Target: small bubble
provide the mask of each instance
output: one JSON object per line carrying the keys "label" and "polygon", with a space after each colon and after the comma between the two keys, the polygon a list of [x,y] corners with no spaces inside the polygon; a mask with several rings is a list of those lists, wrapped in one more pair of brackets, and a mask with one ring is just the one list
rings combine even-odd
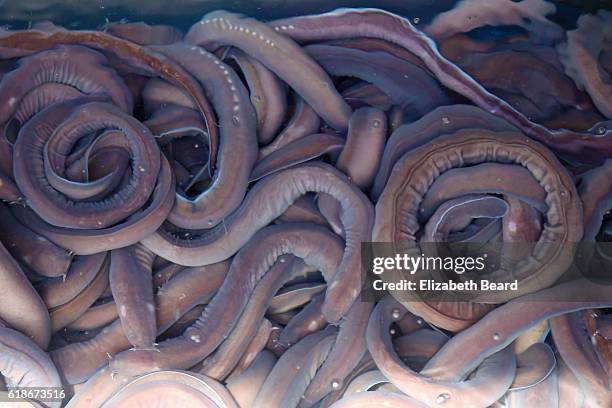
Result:
{"label": "small bubble", "polygon": [[494,333],[493,336],[493,340],[497,341],[501,339],[501,335],[498,333]]}
{"label": "small bubble", "polygon": [[200,335],[196,334],[194,334],[190,336],[190,339],[196,343],[200,343],[201,340]]}
{"label": "small bubble", "polygon": [[389,331],[390,335],[394,335],[396,334],[396,330],[394,329],[390,329]]}
{"label": "small bubble", "polygon": [[449,394],[445,393],[438,395],[436,399],[436,403],[438,404],[442,404],[446,402],[450,397]]}
{"label": "small bubble", "polygon": [[213,225],[213,220],[208,220],[207,223],[209,225]]}
{"label": "small bubble", "polygon": [[398,309],[393,309],[392,312],[392,316],[394,319],[398,319],[400,316],[400,310]]}
{"label": "small bubble", "polygon": [[602,134],[604,134],[607,130],[605,126],[599,126],[597,129],[597,133],[601,135]]}
{"label": "small bubble", "polygon": [[380,121],[378,120],[374,120],[373,122],[373,126],[374,128],[378,128],[380,125]]}
{"label": "small bubble", "polygon": [[194,148],[198,149],[196,148],[199,148],[199,144],[195,144],[194,147]]}
{"label": "small bubble", "polygon": [[414,25],[419,24],[420,20],[420,18],[416,17],[413,19],[413,23],[416,24]]}
{"label": "small bubble", "polygon": [[261,96],[259,95],[253,95],[252,98],[254,101],[259,102],[262,100]]}
{"label": "small bubble", "polygon": [[239,126],[240,124],[240,122],[238,116],[234,115],[233,117],[232,115],[232,122],[235,126]]}
{"label": "small bubble", "polygon": [[422,325],[423,323],[424,322],[420,319],[417,319],[417,324]]}
{"label": "small bubble", "polygon": [[336,380],[332,380],[331,385],[331,386],[333,389],[337,389],[340,388],[340,382]]}
{"label": "small bubble", "polygon": [[442,120],[443,124],[447,125],[450,124],[450,119],[448,117],[444,116],[443,118],[442,116]]}

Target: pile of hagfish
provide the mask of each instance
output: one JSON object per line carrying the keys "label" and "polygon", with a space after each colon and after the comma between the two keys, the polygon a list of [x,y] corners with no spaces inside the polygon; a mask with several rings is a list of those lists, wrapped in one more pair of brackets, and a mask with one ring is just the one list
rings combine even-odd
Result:
{"label": "pile of hagfish", "polygon": [[[42,21],[25,30],[0,31],[0,361],[2,402],[16,389],[57,392],[63,395],[21,394],[20,407],[335,407],[612,407],[612,286],[599,279],[558,280],[572,264],[577,243],[602,243],[581,262],[596,262],[602,275],[612,273],[612,254],[603,244],[612,241],[612,13],[603,10],[578,16],[575,27],[564,29],[548,18],[556,8],[543,0],[465,0],[426,23],[377,9],[348,9],[265,22],[227,11],[211,11],[184,33],[171,26],[112,22],[96,30],[70,30]],[[374,302],[361,296],[363,276],[361,257],[363,242],[402,243],[417,250],[423,242],[476,242],[533,243],[500,272],[515,272],[520,290],[502,292],[495,303],[459,298],[449,292],[442,302],[391,292]]]}

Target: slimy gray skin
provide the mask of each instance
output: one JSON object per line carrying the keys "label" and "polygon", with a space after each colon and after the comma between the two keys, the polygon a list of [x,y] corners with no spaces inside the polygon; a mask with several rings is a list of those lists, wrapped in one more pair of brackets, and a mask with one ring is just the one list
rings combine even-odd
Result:
{"label": "slimy gray skin", "polygon": [[134,408],[156,404],[160,406],[181,406],[197,408],[238,408],[233,398],[229,392],[221,383],[202,375],[185,371],[172,371],[168,370],[146,374],[130,381],[111,396],[102,404],[101,408]]}
{"label": "slimy gray skin", "polygon": [[323,329],[327,323],[321,311],[323,303],[324,296],[321,294],[316,296],[295,315],[283,328],[277,341],[284,347],[287,348],[296,343],[307,335]]}
{"label": "slimy gray skin", "polygon": [[224,54],[223,60],[230,59],[236,62],[243,74],[247,83],[249,89],[250,101],[256,111],[257,121],[257,130],[258,140],[260,144],[267,144],[274,138],[278,131],[284,120],[287,108],[287,96],[285,86],[279,78],[258,61],[236,48],[230,48],[229,52]]}
{"label": "slimy gray skin", "polygon": [[[463,56],[458,64],[486,88],[497,92],[517,94],[526,99],[528,103],[537,106],[539,118],[545,120],[559,114],[566,108],[578,109],[580,111],[595,111],[593,104],[585,93],[580,91],[569,77],[564,75],[562,67],[558,69],[531,53],[511,50],[493,50],[486,53],[474,53]],[[526,110],[521,105],[521,111]]]}
{"label": "slimy gray skin", "polygon": [[612,159],[607,159],[601,166],[591,170],[579,176],[578,189],[583,205],[583,217],[585,227],[584,240],[594,240],[601,228],[604,216],[612,207]]}
{"label": "slimy gray skin", "polygon": [[561,27],[546,18],[546,15],[555,13],[555,5],[541,0],[507,3],[503,1],[484,2],[480,1],[461,1],[453,8],[437,15],[431,23],[424,28],[424,32],[439,41],[459,33],[466,33],[483,26],[519,26],[529,32],[528,34],[537,36],[538,40],[547,42],[560,39],[563,35],[563,31]]}
{"label": "slimy gray skin", "polygon": [[[155,298],[158,333],[164,332],[168,328],[187,311],[200,304],[205,304],[209,302],[221,286],[227,275],[230,267],[230,263],[225,261],[203,267],[187,268],[178,273],[159,289],[156,294]],[[206,279],[202,279],[205,275]]]}
{"label": "slimy gray skin", "polygon": [[[195,305],[207,302],[217,290],[226,276],[228,264],[224,262],[209,266],[203,269],[189,268],[178,274],[159,290],[155,297],[155,302],[157,306],[157,324],[158,334],[162,333]],[[51,356],[61,375],[65,381],[71,384],[77,384],[85,381],[117,354],[129,348],[130,343],[124,333],[119,318],[105,328],[91,340],[71,344],[52,351]],[[207,274],[207,279],[203,280],[201,275],[204,270]]]}
{"label": "slimy gray skin", "polygon": [[298,406],[302,396],[316,371],[327,357],[332,348],[338,331],[333,327],[329,325],[326,329],[309,335],[287,350],[280,358],[266,379],[253,403],[253,408],[278,407],[294,408]]}
{"label": "slimy gray skin", "polygon": [[415,315],[411,312],[407,312],[401,319],[396,322],[396,324],[400,331],[403,335],[407,335],[416,331],[421,330],[429,326],[427,324],[421,317]]}
{"label": "slimy gray skin", "polygon": [[344,89],[341,94],[342,96],[353,109],[356,109],[360,107],[373,107],[385,111],[392,109],[392,102],[390,98],[373,84],[364,81],[360,81],[354,85]]}
{"label": "slimy gray skin", "polygon": [[79,330],[83,331],[94,330],[106,326],[114,321],[118,318],[118,312],[114,301],[110,300],[108,302],[93,305],[77,319],[69,324],[66,328],[73,330]]}
{"label": "slimy gray skin", "polygon": [[250,183],[256,181],[268,175],[281,170],[313,159],[326,154],[333,154],[341,151],[345,144],[345,139],[342,137],[325,133],[316,133],[301,138],[278,149],[264,158],[258,161],[256,165],[253,169],[249,178]]}
{"label": "slimy gray skin", "polygon": [[287,350],[284,346],[278,342],[278,338],[282,329],[279,325],[274,324],[272,327],[266,348],[268,350],[274,353],[278,358]]}
{"label": "slimy gray skin", "polygon": [[160,139],[158,142],[163,142],[167,136],[171,140],[176,136],[180,136],[191,133],[196,129],[200,130],[202,134],[209,135],[206,131],[206,124],[198,111],[180,106],[166,105],[157,109],[143,122],[150,130],[153,135]]}
{"label": "slimy gray skin", "polygon": [[515,353],[519,354],[525,351],[536,343],[540,343],[545,341],[550,331],[549,323],[548,320],[545,320],[535,325],[523,333],[514,341],[512,345],[515,351]]}
{"label": "slimy gray skin", "polygon": [[51,323],[47,307],[26,277],[18,264],[11,256],[4,246],[0,243],[0,319],[10,327],[23,333],[37,344],[41,349],[46,350],[51,336]]}
{"label": "slimy gray skin", "polygon": [[[114,106],[104,103],[93,102],[84,104],[82,100],[75,100],[51,106],[39,113],[24,125],[14,148],[14,175],[18,186],[26,198],[27,204],[40,216],[52,225],[78,229],[95,229],[104,228],[123,220],[131,215],[146,203],[154,188],[160,168],[160,152],[150,132],[134,118],[123,113]],[[109,126],[121,130],[128,141],[132,155],[132,167],[138,171],[132,172],[129,183],[103,201],[91,202],[79,202],[68,199],[52,188],[44,176],[43,152],[47,143],[57,138],[63,140],[62,148],[54,153],[66,156],[75,142],[85,134]]]}
{"label": "slimy gray skin", "polygon": [[[545,202],[548,206],[546,214],[547,221],[538,242],[555,243],[533,251],[530,256],[518,263],[511,273],[520,280],[519,290],[495,295],[493,302],[503,302],[515,297],[547,287],[553,284],[572,262],[572,249],[568,249],[566,243],[578,242],[582,236],[581,205],[572,179],[553,154],[542,145],[518,134],[505,132],[493,132],[482,130],[463,130],[452,135],[441,137],[404,155],[396,165],[382,195],[377,202],[376,211],[377,217],[373,235],[374,241],[389,242],[405,242],[411,246],[420,227],[418,222],[419,208],[426,193],[439,175],[451,170],[455,167],[499,162],[529,169],[530,174],[547,192]],[[414,313],[425,317],[424,302],[410,302]],[[507,271],[501,268],[491,274],[492,279],[510,276]],[[478,293],[474,291],[474,301],[478,301]],[[401,222],[395,220],[402,213]],[[404,293],[410,297],[414,293]]]}
{"label": "slimy gray skin", "polygon": [[340,202],[342,210],[341,218],[346,242],[344,256],[337,273],[328,285],[326,300],[323,311],[329,322],[338,322],[358,295],[360,288],[360,242],[370,239],[373,214],[372,204],[357,187],[347,182],[347,178],[331,166],[321,163],[310,163],[291,168],[268,176],[253,186],[240,207],[228,217],[224,224],[216,227],[202,237],[195,236],[190,240],[181,240],[170,235],[162,229],[141,242],[159,256],[181,265],[201,265],[227,259],[246,243],[255,233],[280,215],[299,197],[309,192],[323,192],[332,196]]}
{"label": "slimy gray skin", "polygon": [[403,360],[407,362],[409,366],[416,370],[421,369],[430,358],[448,341],[449,337],[442,332],[431,329],[421,329],[394,339],[393,343],[398,354]]}
{"label": "slimy gray skin", "polygon": [[487,360],[480,360],[477,365],[478,369],[473,377],[466,380],[467,373],[459,372],[450,366],[446,373],[451,379],[447,379],[432,375],[427,375],[422,372],[418,374],[405,365],[394,350],[389,331],[389,327],[394,321],[399,320],[406,311],[399,303],[389,296],[377,304],[369,320],[366,337],[369,351],[381,372],[398,388],[404,393],[429,406],[435,406],[443,404],[450,407],[487,407],[496,401],[506,392],[514,377],[516,366],[514,355],[511,349],[507,348],[489,356]]}
{"label": "slimy gray skin", "polygon": [[325,397],[321,402],[324,406],[331,406],[335,402],[340,399],[348,388],[352,380],[358,377],[362,374],[369,371],[375,370],[376,366],[369,352],[362,358],[362,359],[358,365],[344,382],[344,386],[332,392]]}
{"label": "slimy gray skin", "polygon": [[[356,110],[351,117],[346,142],[336,163],[336,167],[347,175],[354,184],[364,191],[369,187],[378,169],[387,134],[387,122],[385,113],[375,108],[365,107]],[[337,200],[328,195],[320,193],[317,200],[318,208],[336,233],[343,235],[340,218],[340,207]]]}
{"label": "slimy gray skin", "polygon": [[357,366],[367,351],[367,345],[365,339],[368,318],[373,308],[373,303],[357,299],[341,323],[334,343],[325,360],[316,371],[302,397],[298,406],[303,408],[313,406],[329,393],[341,387],[344,381]]}
{"label": "slimy gray skin", "polygon": [[601,68],[598,56],[609,46],[610,28],[608,23],[611,16],[609,11],[601,10],[595,14],[581,15],[577,22],[577,29],[567,32],[567,41],[558,45],[557,50],[566,72],[579,86],[587,91],[600,112],[612,120],[612,87],[609,83],[610,73]]}
{"label": "slimy gray skin", "polygon": [[154,345],[157,332],[154,298],[152,280],[152,265],[155,255],[139,243],[135,245],[111,251],[109,279],[114,301],[118,310],[123,330],[130,343],[136,348],[150,348]]}
{"label": "slimy gray skin", "polygon": [[390,407],[399,408],[426,408],[428,405],[421,403],[413,398],[403,394],[378,391],[374,391],[370,392],[364,392],[352,395],[348,397],[340,399],[330,406],[330,408],[386,408]]}
{"label": "slimy gray skin", "polygon": [[128,219],[116,225],[107,228],[91,230],[64,228],[51,225],[45,222],[32,210],[19,206],[11,206],[12,213],[19,221],[56,244],[78,255],[88,255],[132,245],[154,232],[161,226],[174,203],[174,178],[167,160],[162,154],[161,171],[157,179],[157,184],[154,189],[150,203]]}
{"label": "slimy gray skin", "polygon": [[291,285],[281,289],[271,300],[267,310],[267,313],[271,315],[282,314],[296,309],[310,302],[314,296],[325,291],[326,285],[323,283],[311,282],[309,283],[302,283]]}
{"label": "slimy gray skin", "polygon": [[548,376],[553,375],[556,368],[556,359],[555,354],[551,348],[545,343],[535,343],[523,352],[517,355],[517,368],[516,375],[508,391],[515,391],[530,388],[546,380]]}
{"label": "slimy gray skin", "polygon": [[18,189],[14,182],[11,178],[0,171],[0,200],[10,203],[18,203],[23,201],[23,197],[21,193]]}
{"label": "slimy gray skin", "polygon": [[366,190],[371,184],[378,169],[380,163],[380,159],[385,145],[387,133],[387,120],[384,112],[375,108],[364,107],[356,110],[351,117],[346,143],[336,163],[336,167],[350,176],[352,182],[359,186],[362,190]]}
{"label": "slimy gray skin", "polygon": [[293,309],[288,311],[277,313],[272,314],[268,314],[268,316],[272,322],[276,325],[286,325],[297,313],[297,309]]}
{"label": "slimy gray skin", "polygon": [[105,65],[109,62],[101,53],[81,46],[58,46],[57,48],[43,51],[21,59],[18,68],[5,76],[0,83],[0,93],[9,100],[0,110],[0,123],[6,123],[16,111],[24,98],[38,87],[48,83],[57,83],[75,88],[85,95],[108,95],[113,102],[125,112],[132,114],[132,98],[125,84],[115,71]]}
{"label": "slimy gray skin", "polygon": [[[180,272],[186,268],[180,265],[174,264],[169,262],[166,264],[159,267],[155,267],[155,262],[154,260],[153,271],[153,287],[155,291],[164,284],[168,282],[171,278]],[[156,259],[161,259],[163,258],[156,257]]]}
{"label": "slimy gray skin", "polygon": [[[496,194],[502,194],[525,201],[542,212],[546,212],[547,208],[546,200],[546,192],[526,168],[514,165],[497,163],[482,163],[466,168],[462,167],[451,169],[439,175],[429,187],[420,205],[419,221],[424,222],[431,217],[436,209],[446,201],[460,199],[464,195],[474,195],[491,193]],[[520,179],[524,181],[520,188],[512,181]],[[478,184],[472,181],[478,179]]]}
{"label": "slimy gray skin", "polygon": [[111,395],[128,383],[133,378],[125,376],[116,373],[112,373],[108,367],[105,367],[92,374],[87,381],[80,384],[78,389],[74,396],[68,402],[66,407],[71,408],[98,408]]}
{"label": "slimy gray skin", "polygon": [[541,406],[560,407],[559,400],[558,369],[554,365],[551,373],[540,382],[528,388],[514,391],[509,391],[505,398],[506,403],[509,408],[518,408],[534,406]]}
{"label": "slimy gray skin", "polygon": [[98,271],[94,279],[80,292],[72,299],[65,303],[55,307],[49,310],[49,314],[51,319],[52,330],[54,333],[65,327],[83,314],[101,295],[108,285],[109,267],[109,259],[105,258],[103,264]]}
{"label": "slimy gray skin", "polygon": [[[545,213],[548,209],[545,190],[525,167],[499,163],[483,163],[465,168],[453,168],[439,175],[431,185],[426,193],[420,206],[419,221],[426,221],[443,202],[469,194],[485,194],[489,193],[502,194],[525,201],[535,208]],[[518,187],[514,181],[519,179],[524,181]]]}
{"label": "slimy gray skin", "polygon": [[[162,341],[171,338],[179,336],[190,326],[197,320],[202,313],[206,305],[196,305],[191,309],[184,314],[171,326],[163,333],[158,337],[158,341]],[[195,371],[192,367],[191,371]]]}
{"label": "slimy gray skin", "polygon": [[[44,165],[45,175],[50,186],[70,199],[80,201],[86,200],[94,201],[108,195],[120,185],[128,168],[130,160],[130,149],[121,131],[111,130],[103,132],[99,137],[94,139],[84,152],[77,152],[82,158],[78,161],[74,162],[63,171],[62,170],[71,158],[56,154],[54,146],[62,141],[55,139],[46,144],[44,150]],[[69,176],[75,172],[79,175],[74,182]],[[110,168],[108,162],[115,164]],[[105,159],[109,161],[104,163]]]}
{"label": "slimy gray skin", "polygon": [[[255,111],[249,101],[248,92],[235,72],[212,54],[199,47],[185,44],[176,44],[171,46],[155,48],[170,58],[173,59],[196,77],[210,97],[211,102],[219,120],[220,134],[220,141],[216,168],[214,168],[212,185],[194,200],[190,200],[180,195],[176,196],[175,205],[168,218],[170,222],[182,228],[195,229],[211,228],[217,225],[239,206],[245,195],[248,183],[248,178],[257,157],[257,144]],[[233,160],[231,155],[237,155],[241,160]]]}
{"label": "slimy gray skin", "polygon": [[541,232],[541,226],[540,213],[533,207],[523,201],[509,196],[503,198],[509,204],[509,209],[503,220],[503,238],[505,242],[536,242]]}
{"label": "slimy gray skin", "polygon": [[7,248],[11,254],[17,260],[39,275],[47,277],[60,277],[66,274],[72,260],[72,254],[40,235],[36,233],[15,219],[11,212],[4,204],[0,204],[0,239]]}
{"label": "slimy gray skin", "polygon": [[515,128],[505,121],[477,107],[469,105],[440,106],[412,123],[402,125],[392,133],[384,147],[383,155],[371,191],[371,196],[376,199],[380,196],[395,164],[405,153],[432,140],[441,135],[453,133],[458,130],[468,128],[490,129],[496,131],[512,130]]}
{"label": "slimy gray skin", "polygon": [[531,121],[509,104],[494,95],[455,65],[440,54],[434,42],[426,35],[415,28],[409,20],[379,9],[365,9],[341,9],[317,15],[295,17],[269,22],[271,27],[297,42],[306,42],[343,39],[359,37],[378,38],[398,45],[415,54],[444,86],[464,96],[482,109],[506,120],[529,136],[545,144],[557,152],[577,162],[600,163],[603,158],[612,154],[612,130],[605,130],[602,135],[589,132],[582,133],[564,129],[558,130],[550,130]]}
{"label": "slimy gray skin", "polygon": [[430,75],[433,75],[422,61],[414,54],[402,47],[394,43],[386,41],[382,39],[363,37],[357,37],[355,38],[347,38],[327,41],[324,43],[330,45],[356,49],[371,52],[383,52],[391,55],[397,58],[410,63],[421,68]]}
{"label": "slimy gray skin", "polygon": [[73,343],[77,343],[91,340],[100,333],[104,327],[98,327],[91,330],[80,331],[76,331],[65,328],[55,333],[51,339],[49,350],[55,350],[66,346]]}
{"label": "slimy gray skin", "polygon": [[409,111],[414,115],[421,116],[439,106],[449,104],[450,100],[436,80],[421,68],[408,62],[383,52],[371,52],[350,48],[319,44],[304,46],[305,51],[331,75],[337,77],[355,77],[373,84],[387,95],[391,100],[393,104]]}
{"label": "slimy gray skin", "polygon": [[[502,248],[502,258],[501,262],[518,262],[530,253],[534,242],[538,241],[542,228],[541,213],[526,202],[515,198],[511,196],[504,196],[504,200],[509,206],[508,212],[503,216],[502,227],[502,241],[510,244]],[[511,243],[516,243],[519,245],[514,245]]]}
{"label": "slimy gray skin", "polygon": [[260,148],[259,153],[259,160],[261,160],[270,154],[288,144],[308,135],[317,133],[319,131],[320,123],[319,117],[313,109],[299,95],[295,95],[296,103],[295,101],[294,112],[287,126],[276,136],[272,142],[267,145]]}
{"label": "slimy gray skin", "polygon": [[[575,311],[593,308],[611,307],[612,301],[610,288],[584,279],[579,279],[556,285],[550,288],[516,298],[490,312],[478,322],[455,336],[432,358],[421,372],[424,375],[440,378],[456,378],[466,374],[478,366],[483,359],[504,348],[526,330],[544,320]],[[452,377],[448,373],[454,373]]]}
{"label": "slimy gray skin", "polygon": [[97,254],[89,256],[78,256],[74,258],[65,276],[43,280],[35,285],[37,291],[49,309],[68,302],[73,299],[89,285],[95,278],[103,263],[106,256],[106,252],[102,252]]}
{"label": "slimy gray skin", "polygon": [[[199,371],[214,378],[224,378],[235,365],[234,374],[239,368],[240,361],[244,359],[247,348],[253,343],[261,328],[260,322],[274,294],[285,282],[304,275],[309,272],[309,266],[300,260],[284,256],[276,262],[256,286],[248,303],[238,322],[233,329],[231,333],[212,355],[204,360]],[[336,266],[340,261],[342,254],[341,246],[337,246],[332,258],[336,260]],[[271,325],[267,331],[266,344],[273,329]]]}
{"label": "slimy gray skin", "polygon": [[340,131],[346,131],[351,110],[335,89],[334,84],[322,68],[307,55],[305,51],[290,39],[277,33],[266,25],[253,19],[224,11],[215,11],[205,15],[199,23],[192,26],[185,38],[186,42],[203,46],[213,50],[224,45],[234,45],[256,59],[276,74],[307,101],[319,115],[330,125]]}
{"label": "slimy gray skin", "polygon": [[[113,369],[126,373],[139,373],[166,367],[188,368],[210,355],[222,342],[236,325],[257,283],[263,278],[277,258],[285,254],[292,254],[303,259],[305,263],[316,267],[326,276],[331,277],[332,285],[342,274],[342,262],[339,268],[336,260],[332,255],[341,247],[338,238],[320,226],[283,224],[276,226],[271,226],[261,230],[244,246],[234,258],[226,279],[223,284],[198,321],[180,337],[160,343],[156,351],[133,350],[120,354],[111,363]],[[328,288],[326,303],[337,322],[344,314],[344,303],[331,296]],[[342,300],[346,301],[347,293],[344,289]],[[346,250],[341,262],[346,259]]]}
{"label": "slimy gray skin", "polygon": [[559,408],[569,408],[583,405],[585,401],[585,397],[581,387],[576,377],[561,357],[558,359],[559,373],[558,387],[559,397]]}
{"label": "slimy gray skin", "polygon": [[257,356],[253,362],[246,370],[239,374],[228,378],[226,386],[240,407],[251,407],[260,389],[270,372],[273,368],[277,360],[273,353],[268,350],[262,350]]}
{"label": "slimy gray skin", "polygon": [[0,37],[0,58],[12,58],[27,55],[46,50],[60,44],[77,44],[104,51],[108,51],[133,68],[142,70],[146,73],[158,76],[180,86],[187,91],[196,103],[206,122],[210,140],[211,159],[209,163],[210,169],[214,168],[218,142],[218,136],[214,113],[200,86],[194,78],[176,63],[148,47],[142,47],[132,42],[112,36],[100,31],[70,31],[51,24],[46,24],[44,28],[19,31],[5,31]]}
{"label": "slimy gray skin", "polygon": [[509,208],[508,204],[502,199],[496,197],[485,195],[464,195],[459,198],[449,200],[440,205],[427,222],[425,226],[421,242],[448,242],[448,237],[452,231],[459,231],[463,229],[471,223],[472,219],[483,218],[501,218],[508,212]]}
{"label": "slimy gray skin", "polygon": [[297,199],[293,204],[289,206],[287,210],[276,219],[274,223],[306,222],[321,225],[327,225],[327,221],[320,213],[314,200],[314,194],[307,194]]}
{"label": "slimy gray skin", "polygon": [[[296,277],[288,267],[299,260],[291,256],[284,256],[277,260],[259,281],[253,290],[247,303],[237,322],[231,332],[219,347],[210,355],[204,359],[198,370],[201,373],[216,379],[224,379],[232,370],[238,362],[261,325],[262,320],[274,295],[283,285],[287,281]],[[336,266],[341,257],[341,246],[336,246]]]}
{"label": "slimy gray skin", "polygon": [[[62,384],[56,368],[47,354],[40,347],[18,331],[7,328],[0,328],[0,373],[16,387],[54,387],[61,388]],[[61,402],[54,401],[45,403],[51,408],[60,408]]]}
{"label": "slimy gray skin", "polygon": [[[558,316],[550,320],[551,332],[556,346],[563,360],[576,377],[585,398],[582,406],[591,407],[607,406],[612,400],[612,394],[610,386],[608,368],[605,364],[610,363],[600,361],[596,352],[597,340],[593,339],[585,320],[587,311],[566,314],[562,316]],[[610,346],[603,344],[606,348]]]}
{"label": "slimy gray skin", "polygon": [[143,22],[124,23],[120,22],[105,23],[104,30],[115,36],[126,39],[141,45],[154,45],[169,44],[180,41],[183,37],[183,33],[179,30],[169,25],[150,25]]}
{"label": "slimy gray skin", "polygon": [[268,342],[273,325],[268,319],[264,318],[261,323],[255,334],[252,338],[250,342],[234,368],[228,378],[232,376],[237,376],[250,367],[257,357],[265,348]]}
{"label": "slimy gray skin", "polygon": [[194,102],[186,92],[179,87],[164,80],[157,78],[150,78],[143,88],[142,93],[143,104],[145,111],[150,115],[169,106],[177,108],[185,108],[193,110],[198,109]]}
{"label": "slimy gray skin", "polygon": [[363,373],[353,378],[347,386],[342,396],[344,398],[354,394],[369,391],[374,387],[383,384],[389,384],[388,379],[378,370],[372,370]]}

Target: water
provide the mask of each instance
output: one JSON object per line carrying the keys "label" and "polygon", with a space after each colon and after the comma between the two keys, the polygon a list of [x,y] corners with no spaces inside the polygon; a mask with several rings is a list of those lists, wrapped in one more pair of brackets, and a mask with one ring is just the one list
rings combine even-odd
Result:
{"label": "water", "polygon": [[[40,0],[0,0],[0,25],[7,25],[14,29],[26,28],[36,22],[48,20],[71,29],[89,29],[99,27],[108,21],[118,21],[123,19],[131,22],[144,21],[153,24],[166,24],[175,26],[185,31],[203,15],[212,10],[221,9],[244,13],[260,20],[271,20],[290,16],[325,12],[340,7],[377,7],[408,17],[419,24],[426,24],[438,13],[452,8],[456,1],[452,0],[368,0],[192,0],[157,1],[153,0],[68,0],[62,1]],[[550,18],[566,28],[573,28],[579,14],[592,12],[598,9],[612,9],[612,0],[566,0],[553,2],[557,7],[557,13]]]}

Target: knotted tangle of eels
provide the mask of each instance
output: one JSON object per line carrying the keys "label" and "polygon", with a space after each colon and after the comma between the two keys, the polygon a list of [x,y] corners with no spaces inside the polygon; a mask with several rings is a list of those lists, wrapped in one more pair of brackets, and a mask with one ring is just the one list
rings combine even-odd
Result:
{"label": "knotted tangle of eels", "polygon": [[[0,30],[0,277],[0,405],[16,394],[24,407],[135,407],[148,405],[198,407],[608,407],[612,405],[612,216],[612,15],[607,10],[579,17],[569,32],[549,19],[556,7],[542,0],[466,0],[425,22],[416,15],[404,18],[379,9],[347,9],[268,22],[221,10],[207,13],[186,32],[172,26],[117,22],[93,30],[70,30],[45,22],[24,30]],[[419,263],[408,269],[400,260],[452,260],[451,265]],[[483,254],[479,270],[455,261]],[[471,287],[468,281],[493,283]]]}

